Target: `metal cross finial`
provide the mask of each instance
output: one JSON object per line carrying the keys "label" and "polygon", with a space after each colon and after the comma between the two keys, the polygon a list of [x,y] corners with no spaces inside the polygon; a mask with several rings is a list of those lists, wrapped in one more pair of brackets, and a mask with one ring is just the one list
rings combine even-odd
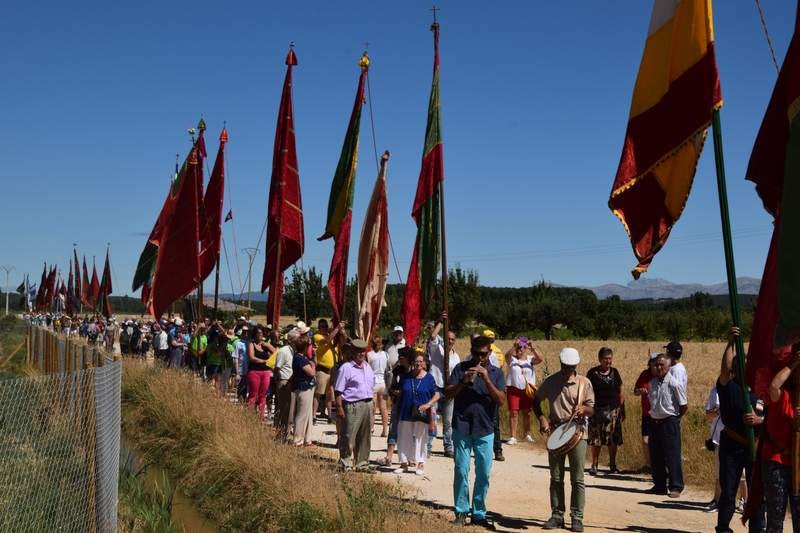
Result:
{"label": "metal cross finial", "polygon": [[290,41],[289,45],[290,47],[290,49],[294,49],[295,45],[294,41]]}
{"label": "metal cross finial", "polygon": [[434,4],[430,10],[433,14],[433,20],[435,24],[437,21],[437,11],[441,10]]}

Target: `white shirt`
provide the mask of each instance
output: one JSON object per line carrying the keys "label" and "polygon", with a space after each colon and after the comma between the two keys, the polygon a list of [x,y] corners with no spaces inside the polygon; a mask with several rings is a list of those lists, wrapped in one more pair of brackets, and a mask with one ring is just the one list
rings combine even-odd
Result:
{"label": "white shirt", "polygon": [[157,350],[164,350],[168,349],[168,336],[166,332],[162,329],[155,337],[155,344]]}
{"label": "white shirt", "polygon": [[684,365],[680,361],[674,365],[670,367],[669,373],[674,377],[678,384],[682,386],[685,393],[687,389],[688,380],[688,376]]}
{"label": "white shirt", "polygon": [[[440,342],[442,337],[437,337],[438,340],[430,341],[427,352],[430,359],[430,367],[428,371],[433,377],[437,387],[444,388],[446,383],[441,370],[444,365],[444,347]],[[460,356],[451,348],[448,369],[448,379],[456,365],[460,363]]]}
{"label": "white shirt", "polygon": [[386,349],[387,356],[388,358],[388,362],[391,368],[395,366],[399,357],[398,350],[405,347],[406,345],[405,339],[403,339],[397,344],[390,344]]}
{"label": "white shirt", "polygon": [[686,394],[686,389],[679,384],[677,380],[672,374],[668,372],[663,379],[655,377],[650,381],[649,388],[648,397],[650,404],[650,416],[655,420],[661,420],[671,416],[679,416],[681,406],[685,406],[688,402]]}
{"label": "white shirt", "polygon": [[384,374],[388,364],[388,356],[386,351],[382,350],[378,352],[372,351],[367,352],[367,360],[374,373],[374,384],[384,386],[385,382]]}
{"label": "white shirt", "polygon": [[274,372],[278,373],[279,380],[287,380],[291,378],[293,373],[292,364],[293,363],[294,351],[291,346],[287,345],[280,348],[277,352]]}
{"label": "white shirt", "polygon": [[535,384],[535,370],[533,366],[533,356],[527,356],[525,360],[520,360],[512,356],[510,362],[508,373],[506,377],[506,386],[516,388],[522,390],[526,388],[527,383]]}
{"label": "white shirt", "polygon": [[720,404],[716,386],[711,388],[711,389],[705,403],[704,408],[706,412],[715,411],[718,413],[711,422],[711,439],[715,444],[719,445],[721,432],[724,428],[724,424],[721,420],[719,413]]}

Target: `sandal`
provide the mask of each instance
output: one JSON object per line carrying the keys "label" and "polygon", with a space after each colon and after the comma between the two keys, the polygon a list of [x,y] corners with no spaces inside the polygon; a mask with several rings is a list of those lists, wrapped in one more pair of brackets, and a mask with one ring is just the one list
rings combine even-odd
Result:
{"label": "sandal", "polygon": [[596,465],[592,465],[589,470],[589,474],[593,476],[596,476],[597,474],[597,467]]}
{"label": "sandal", "polygon": [[609,470],[609,474],[620,474],[620,472],[618,469],[616,465],[610,465]]}

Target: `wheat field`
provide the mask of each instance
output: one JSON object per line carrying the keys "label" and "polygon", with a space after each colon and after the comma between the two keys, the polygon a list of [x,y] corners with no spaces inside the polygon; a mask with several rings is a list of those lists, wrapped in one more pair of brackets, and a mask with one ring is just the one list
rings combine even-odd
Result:
{"label": "wheat field", "polygon": [[[579,373],[584,374],[597,363],[597,352],[605,345],[614,351],[613,365],[622,375],[627,417],[623,424],[624,443],[618,450],[618,467],[624,470],[635,469],[644,464],[640,434],[641,404],[639,397],[632,395],[633,384],[640,373],[646,367],[649,353],[653,351],[663,351],[663,346],[668,342],[574,340],[570,341],[539,341],[534,344],[544,358],[544,362],[537,366],[537,382],[541,382],[546,376],[559,370],[558,355],[561,349],[568,346],[576,348],[581,353],[581,362],[578,368]],[[713,490],[714,470],[714,454],[705,449],[704,442],[710,435],[710,423],[706,418],[703,406],[710,390],[715,384],[719,371],[721,357],[726,345],[724,342],[685,342],[682,360],[687,369],[689,411],[682,421],[682,453],[684,460],[684,478],[688,483]],[[463,356],[469,353],[469,338],[463,338],[456,341],[456,351]],[[502,414],[501,430],[504,439],[508,437],[507,413]],[[497,347],[505,351],[512,346],[513,340],[497,340]],[[608,463],[607,452],[603,449],[600,459],[601,470]],[[543,446],[543,439],[537,438],[536,446]],[[538,425],[534,420],[532,432],[538,431]],[[517,438],[523,437],[521,422]]]}

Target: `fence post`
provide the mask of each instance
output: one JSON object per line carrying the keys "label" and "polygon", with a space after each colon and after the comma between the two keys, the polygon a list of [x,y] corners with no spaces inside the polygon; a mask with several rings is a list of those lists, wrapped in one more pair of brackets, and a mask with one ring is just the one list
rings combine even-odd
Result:
{"label": "fence post", "polygon": [[86,361],[85,385],[86,389],[84,392],[84,413],[88,440],[86,448],[87,452],[88,480],[87,509],[89,524],[88,531],[93,533],[97,531],[97,508],[96,495],[97,491],[96,460],[96,419],[93,366],[91,361]]}

